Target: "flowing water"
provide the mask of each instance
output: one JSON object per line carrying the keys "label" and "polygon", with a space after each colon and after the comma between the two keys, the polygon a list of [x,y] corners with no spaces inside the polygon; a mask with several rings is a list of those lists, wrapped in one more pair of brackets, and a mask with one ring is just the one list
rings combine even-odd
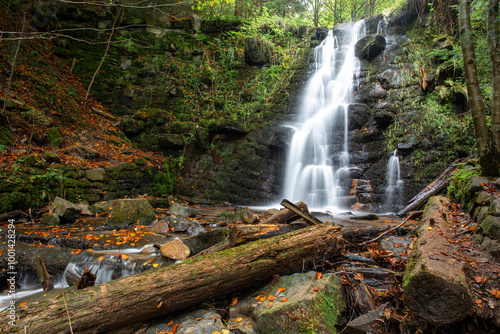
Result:
{"label": "flowing water", "polygon": [[294,202],[303,201],[307,203],[310,208],[328,209],[334,211],[342,209],[342,197],[348,194],[350,185],[348,181],[349,177],[348,128],[348,108],[359,71],[359,62],[354,55],[354,44],[366,34],[364,20],[346,27],[342,40],[347,41],[341,44],[330,30],[325,40],[314,50],[316,66],[316,70],[307,83],[300,111],[299,122],[289,126],[294,130],[286,165],[284,197]]}
{"label": "flowing water", "polygon": [[395,212],[402,208],[403,200],[402,202],[403,194],[403,189],[404,183],[401,179],[401,175],[400,168],[399,159],[397,155],[397,150],[395,150],[392,155],[389,159],[387,167],[387,177],[386,175],[387,184],[385,192],[385,203],[384,207],[387,211],[391,212]]}

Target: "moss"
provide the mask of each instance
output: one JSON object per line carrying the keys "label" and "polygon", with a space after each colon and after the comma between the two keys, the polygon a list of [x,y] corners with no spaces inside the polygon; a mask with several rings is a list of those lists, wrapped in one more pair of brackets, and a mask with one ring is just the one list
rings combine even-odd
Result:
{"label": "moss", "polygon": [[54,128],[48,130],[47,133],[49,140],[50,144],[57,148],[61,146],[64,141],[64,140],[61,133],[60,134],[59,129],[58,127],[54,127]]}
{"label": "moss", "polygon": [[10,132],[8,127],[3,125],[1,125],[0,128],[0,146],[8,146],[12,144],[12,141]]}

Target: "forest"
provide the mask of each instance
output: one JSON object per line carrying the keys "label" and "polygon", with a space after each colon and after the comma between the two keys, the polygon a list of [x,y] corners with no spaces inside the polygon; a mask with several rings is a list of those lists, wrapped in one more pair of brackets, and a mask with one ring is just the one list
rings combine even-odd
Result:
{"label": "forest", "polygon": [[31,333],[387,333],[496,333],[500,325],[500,59],[498,0],[204,0],[0,0],[0,290],[0,327],[2,332]]}

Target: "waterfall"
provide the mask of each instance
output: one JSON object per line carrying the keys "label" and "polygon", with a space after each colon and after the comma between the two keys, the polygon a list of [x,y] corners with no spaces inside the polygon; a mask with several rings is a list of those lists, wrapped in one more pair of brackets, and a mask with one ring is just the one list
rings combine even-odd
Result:
{"label": "waterfall", "polygon": [[[284,197],[292,201],[305,201],[311,208],[323,208],[327,207],[334,209],[341,207],[342,197],[348,194],[350,184],[346,184],[349,177],[348,128],[348,105],[351,101],[355,80],[359,75],[359,62],[354,55],[354,45],[366,33],[364,21],[360,21],[346,27],[347,38],[343,38],[347,43],[340,43],[330,30],[325,40],[314,50],[316,69],[306,85],[299,112],[299,124],[288,125],[294,130],[287,159],[286,167]],[[341,66],[337,65],[342,61]]]}
{"label": "waterfall", "polygon": [[378,22],[377,29],[377,34],[385,37],[387,34],[387,21],[385,17],[383,19]]}
{"label": "waterfall", "polygon": [[387,169],[387,184],[385,192],[385,203],[384,208],[390,212],[394,212],[398,210],[402,207],[403,199],[403,186],[404,184],[401,178],[399,159],[397,155],[397,150],[395,150],[390,158],[388,162]]}

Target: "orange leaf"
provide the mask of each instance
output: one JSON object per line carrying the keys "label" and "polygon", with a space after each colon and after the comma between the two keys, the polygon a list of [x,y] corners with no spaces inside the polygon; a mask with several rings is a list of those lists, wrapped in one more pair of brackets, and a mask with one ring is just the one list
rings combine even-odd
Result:
{"label": "orange leaf", "polygon": [[29,302],[26,301],[22,303],[18,306],[23,306],[27,304]]}
{"label": "orange leaf", "polygon": [[171,326],[173,324],[173,320],[172,320],[166,325]]}
{"label": "orange leaf", "polygon": [[285,302],[288,301],[288,298],[285,298],[281,299],[281,302]]}
{"label": "orange leaf", "polygon": [[490,291],[490,292],[495,298],[500,299],[500,291],[497,289],[493,289],[491,290]]}
{"label": "orange leaf", "polygon": [[284,287],[280,287],[282,288],[278,288],[277,291],[279,293],[284,291],[287,289]]}
{"label": "orange leaf", "polygon": [[101,256],[98,258],[98,262],[99,261],[103,260],[103,256]]}
{"label": "orange leaf", "polygon": [[256,296],[255,299],[256,300],[258,301],[260,298],[260,296]]}
{"label": "orange leaf", "polygon": [[238,303],[238,299],[236,298],[232,298],[232,300],[230,306],[234,306]]}
{"label": "orange leaf", "polygon": [[273,302],[268,302],[268,305],[269,307],[273,305]]}
{"label": "orange leaf", "polygon": [[474,279],[477,283],[479,283],[483,282],[483,280],[484,278],[480,276],[475,276]]}
{"label": "orange leaf", "polygon": [[259,302],[263,302],[268,298],[265,296],[261,297],[260,296]]}
{"label": "orange leaf", "polygon": [[181,325],[177,324],[173,326],[173,329],[168,333],[170,334],[174,334],[177,329],[177,328]]}
{"label": "orange leaf", "polygon": [[241,322],[243,319],[240,317],[239,316],[236,320],[236,322]]}
{"label": "orange leaf", "polygon": [[479,305],[480,304],[482,304],[482,300],[480,299],[475,299],[475,303]]}
{"label": "orange leaf", "polygon": [[316,277],[317,279],[321,279],[323,275],[322,273],[318,272],[316,272]]}
{"label": "orange leaf", "polygon": [[155,269],[156,268],[160,265],[157,263],[156,263],[152,265]]}
{"label": "orange leaf", "polygon": [[272,302],[274,300],[274,296],[270,295],[268,296],[268,300]]}

